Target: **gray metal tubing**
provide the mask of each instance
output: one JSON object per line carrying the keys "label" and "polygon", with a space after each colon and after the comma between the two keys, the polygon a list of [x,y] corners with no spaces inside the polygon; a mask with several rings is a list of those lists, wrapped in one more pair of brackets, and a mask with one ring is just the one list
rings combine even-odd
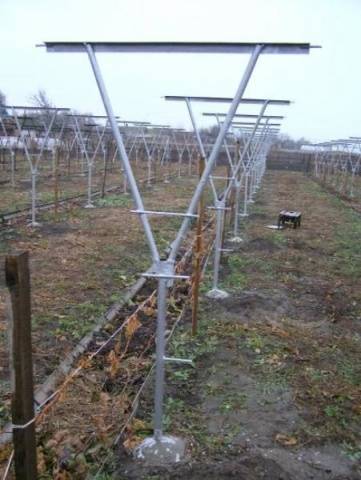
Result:
{"label": "gray metal tubing", "polygon": [[163,278],[158,278],[157,305],[157,320],[156,343],[156,360],[155,383],[155,394],[154,401],[155,405],[154,418],[154,437],[157,442],[162,438],[163,419],[163,411],[164,389],[165,372],[164,368],[165,348],[166,310],[167,286],[167,279]]}
{"label": "gray metal tubing", "polygon": [[[261,134],[260,134],[259,138],[258,138],[253,151],[251,155],[252,161],[257,158],[257,156],[259,153],[262,143],[265,139],[267,135],[268,119],[265,121],[267,122],[262,128]],[[255,193],[255,189],[257,184],[256,172],[257,173],[255,168],[253,168],[252,171],[250,193],[250,197]],[[256,167],[256,164],[254,163],[253,167]]]}
{"label": "gray metal tubing", "polygon": [[[234,166],[230,153],[228,145],[225,137],[224,141],[224,145],[228,161],[231,168],[232,172],[234,171]],[[219,128],[221,125],[221,123],[218,116],[216,116],[216,120]]]}
{"label": "gray metal tubing", "polygon": [[221,257],[222,237],[222,229],[223,231],[225,201],[223,200],[220,202],[218,202],[216,213],[216,233],[214,249],[214,255],[213,278],[213,289],[218,289],[219,273],[219,269]]}
{"label": "gray metal tubing", "polygon": [[42,145],[38,154],[36,156],[34,163],[32,159],[29,151],[27,147],[26,140],[23,130],[20,125],[20,123],[15,108],[13,108],[13,114],[17,127],[19,131],[19,136],[23,143],[25,155],[28,161],[30,167],[31,175],[32,187],[31,192],[32,200],[31,198],[32,210],[32,219],[31,223],[34,227],[36,224],[36,178],[38,171],[38,165],[43,152],[55,119],[56,111],[54,111],[47,129],[45,126],[45,133]]}
{"label": "gray metal tubing", "polygon": [[[223,141],[230,127],[233,117],[236,112],[241,99],[243,95],[263,47],[264,45],[260,44],[255,46],[252,54],[230,107],[216,140],[201,178],[196,188],[189,205],[187,213],[194,214],[196,210],[200,198],[207,183],[219,153],[222,147]],[[190,218],[185,218],[180,228],[176,238],[172,245],[171,251],[169,255],[169,260],[174,262],[178,251],[190,225]]]}
{"label": "gray metal tubing", "polygon": [[249,171],[247,170],[245,174],[244,193],[244,205],[243,214],[244,216],[248,215],[248,207],[247,209],[248,203],[248,187]]}
{"label": "gray metal tubing", "polygon": [[[202,156],[205,160],[206,163],[207,161],[207,157],[203,144],[195,119],[191,106],[190,100],[187,98],[185,98],[186,103],[190,117],[191,121],[196,137],[200,151]],[[213,195],[214,201],[215,203],[218,199],[217,192],[213,181],[211,177],[210,179],[210,183]]]}
{"label": "gray metal tubing", "polygon": [[32,206],[31,216],[32,218],[31,223],[32,225],[36,225],[36,185],[37,169],[33,170],[33,167],[31,170],[31,174],[32,194],[32,200],[31,198]]}
{"label": "gray metal tubing", "polygon": [[241,181],[237,181],[235,185],[236,190],[235,195],[234,219],[234,223],[233,230],[234,237],[237,237],[239,232],[239,216],[240,196],[240,189]]}
{"label": "gray metal tubing", "polygon": [[[266,100],[261,109],[260,114],[246,143],[243,150],[236,168],[234,172],[233,171],[233,176],[235,179],[239,172],[242,165],[243,165],[243,161],[245,156],[249,152],[249,148],[252,142],[262,117],[266,109],[268,104],[268,100]],[[229,183],[229,184],[226,190],[225,191],[224,198],[228,198],[227,197],[231,189],[233,184],[234,180]],[[223,129],[225,122],[226,124],[226,118],[222,126]]]}
{"label": "gray metal tubing", "polygon": [[[144,210],[143,202],[127,155],[119,129],[103,79],[99,67],[95,54],[92,48],[89,44],[85,44],[88,55],[99,90],[109,121],[118,149],[129,184],[133,199],[137,209]],[[142,223],[150,250],[153,261],[159,261],[160,257],[148,219],[146,215],[140,215],[140,219]]]}
{"label": "gray metal tubing", "polygon": [[15,187],[15,153],[11,150],[10,154],[11,156],[11,183],[12,187]]}

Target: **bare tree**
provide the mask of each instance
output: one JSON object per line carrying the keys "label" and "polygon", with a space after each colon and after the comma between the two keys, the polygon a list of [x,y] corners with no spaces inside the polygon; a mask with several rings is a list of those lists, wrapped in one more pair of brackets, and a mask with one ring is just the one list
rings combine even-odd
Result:
{"label": "bare tree", "polygon": [[49,98],[48,95],[44,89],[39,89],[37,93],[36,93],[30,97],[30,101],[34,106],[44,108],[52,108],[55,106]]}
{"label": "bare tree", "polygon": [[303,144],[308,144],[311,142],[309,140],[303,137],[299,138],[300,139],[295,139],[290,136],[286,134],[279,134],[276,140],[274,141],[273,148],[278,149],[280,149],[299,150]]}
{"label": "bare tree", "polygon": [[0,115],[7,115],[7,112],[5,108],[4,107],[6,104],[6,96],[0,89]]}

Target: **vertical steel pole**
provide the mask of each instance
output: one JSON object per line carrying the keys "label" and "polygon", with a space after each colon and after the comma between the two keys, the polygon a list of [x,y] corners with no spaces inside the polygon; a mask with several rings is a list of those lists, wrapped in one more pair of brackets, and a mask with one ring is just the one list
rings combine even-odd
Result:
{"label": "vertical steel pole", "polygon": [[162,429],[163,425],[163,410],[164,390],[165,370],[164,366],[165,348],[166,310],[167,286],[167,279],[163,278],[158,278],[157,305],[157,320],[156,343],[156,356],[155,389],[155,394],[154,401],[155,405],[154,420],[154,437],[156,441],[160,441],[163,433]]}
{"label": "vertical steel pole", "polygon": [[92,202],[92,174],[93,160],[91,159],[89,159],[88,163],[87,161],[88,169],[88,177],[87,196],[87,203],[85,206],[85,208],[94,208],[94,204]]}
{"label": "vertical steel pole", "polygon": [[12,187],[15,187],[15,154],[12,150],[11,152],[11,183]]}
{"label": "vertical steel pole", "polygon": [[38,224],[36,221],[36,183],[37,169],[32,167],[31,168],[31,176],[32,192],[32,196],[31,200],[32,204],[31,218],[32,216],[31,225],[34,226],[38,226]]}
{"label": "vertical steel pole", "polygon": [[223,292],[223,295],[219,289],[218,291],[219,271],[220,261],[221,257],[222,235],[223,218],[224,214],[225,204],[223,200],[217,203],[216,208],[216,232],[214,257],[213,278],[213,287],[211,291],[208,296],[214,296],[211,294],[214,290],[216,296],[223,296],[227,296],[226,292]]}
{"label": "vertical steel pole", "polygon": [[249,173],[249,169],[248,166],[245,174],[244,191],[244,208],[242,216],[248,216],[248,208],[247,210],[248,202],[248,183]]}
{"label": "vertical steel pole", "polygon": [[240,196],[240,187],[241,183],[238,179],[235,183],[236,192],[235,197],[234,218],[234,228],[233,230],[234,238],[238,238],[239,224],[239,216]]}

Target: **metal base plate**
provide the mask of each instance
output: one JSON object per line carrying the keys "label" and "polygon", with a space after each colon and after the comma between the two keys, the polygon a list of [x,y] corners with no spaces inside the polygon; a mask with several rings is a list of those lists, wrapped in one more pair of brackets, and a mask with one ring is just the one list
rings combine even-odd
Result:
{"label": "metal base plate", "polygon": [[224,299],[229,297],[229,294],[226,292],[220,289],[213,289],[206,293],[206,295],[207,297],[213,299]]}
{"label": "metal base plate", "polygon": [[27,226],[31,228],[36,228],[41,226],[41,223],[37,222],[29,222]]}
{"label": "metal base plate", "polygon": [[135,458],[142,461],[147,464],[152,465],[162,465],[180,462],[183,458],[185,454],[185,441],[181,438],[170,436],[162,436],[158,441],[153,437],[149,437],[143,440],[141,444],[136,447],[133,453]]}
{"label": "metal base plate", "polygon": [[273,225],[266,225],[266,229],[267,228],[275,230],[283,230],[284,228],[283,226]]}
{"label": "metal base plate", "polygon": [[241,237],[237,236],[236,236],[234,237],[233,237],[227,240],[228,242],[237,243],[242,243],[244,241]]}

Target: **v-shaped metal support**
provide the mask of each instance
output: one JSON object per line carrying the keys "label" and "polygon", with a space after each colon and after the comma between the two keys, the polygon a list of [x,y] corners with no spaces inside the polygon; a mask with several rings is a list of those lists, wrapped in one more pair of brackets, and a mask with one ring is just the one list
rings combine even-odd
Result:
{"label": "v-shaped metal support", "polygon": [[[109,43],[58,43],[50,42],[46,44],[48,51],[63,51],[74,52],[86,50],[113,133],[129,183],[130,189],[143,226],[155,269],[158,274],[158,308],[156,354],[155,410],[154,421],[154,437],[152,442],[153,452],[159,451],[159,446],[168,442],[163,433],[164,368],[165,362],[165,335],[167,288],[168,279],[174,278],[174,266],[177,254],[190,226],[192,215],[196,214],[197,207],[217,159],[227,133],[258,59],[262,52],[270,54],[279,53],[309,53],[310,44],[230,44],[173,42],[167,43]],[[177,235],[171,247],[167,260],[160,260],[160,256],[135,178],[118,128],[112,107],[94,51],[176,52],[209,53],[213,52],[240,53],[250,53],[251,56],[223,123],[213,146],[203,173],[191,199],[187,211]],[[149,443],[145,442],[143,451],[147,450]]]}

